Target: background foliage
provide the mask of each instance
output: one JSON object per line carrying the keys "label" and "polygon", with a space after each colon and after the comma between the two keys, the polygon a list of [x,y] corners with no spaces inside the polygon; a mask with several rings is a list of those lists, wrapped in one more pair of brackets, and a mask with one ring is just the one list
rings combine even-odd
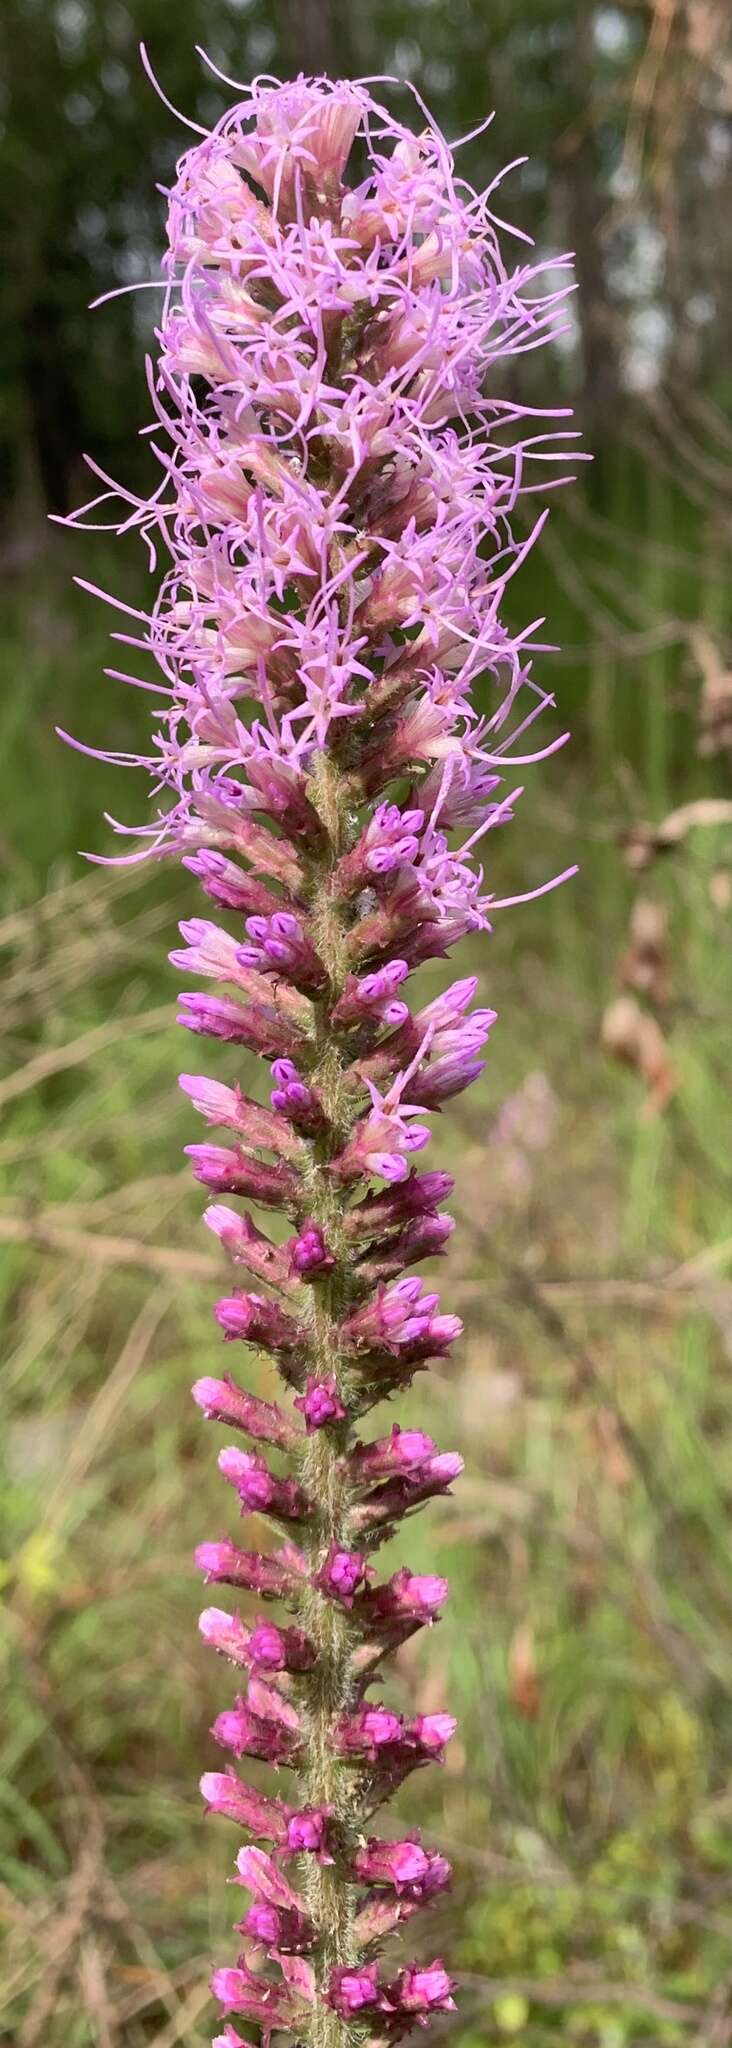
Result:
{"label": "background foliage", "polygon": [[471,1105],[444,1119],[438,1153],[459,1171],[460,1230],[440,1279],[468,1326],[459,1366],[436,1378],[427,1425],[470,1462],[455,1504],[424,1519],[413,1562],[450,1570],[455,1597],[422,1656],[400,1658],[403,1704],[458,1699],[462,1740],[448,1771],[402,1803],[456,1859],[456,1887],[432,1931],[463,1977],[459,2045],[726,2048],[732,2041],[730,1374],[732,1315],[728,1050],[732,692],[726,571],[732,492],[729,372],[732,61],[724,0],[521,0],[363,0],[359,10],[324,0],[5,0],[0,22],[2,81],[0,428],[4,498],[0,559],[3,1024],[0,1232],[4,1321],[2,1602],[5,1714],[0,1742],[0,1903],[6,1948],[0,2041],[22,2048],[171,2048],[208,2039],[207,1960],[231,1919],[225,1832],[201,1824],[195,1787],[222,1684],[197,1644],[191,1546],[216,1524],[212,1442],[189,1409],[189,1380],[220,1360],[208,1306],[220,1272],[180,1155],[190,1124],[172,1083],[179,1061],[165,955],[188,892],[170,875],[97,876],[79,870],[76,848],[105,849],[101,808],[138,816],[144,792],[58,748],[56,719],[94,745],[139,743],[145,707],[102,678],[110,657],[105,614],[70,584],[72,568],[138,602],[146,582],[135,550],[60,536],[45,518],[85,496],[83,449],[130,485],[146,475],[143,355],[151,339],[150,293],[85,312],[97,292],[150,275],[160,246],[163,186],[182,138],[139,67],[141,35],[169,97],[195,118],[216,118],[226,95],[194,55],[196,41],[235,76],[300,67],[398,74],[416,82],[451,135],[466,132],[494,104],[494,127],[465,153],[465,171],[482,182],[516,156],[504,209],[545,248],[576,248],[579,290],[570,346],[526,371],[531,399],[573,397],[594,455],[514,591],[522,619],[547,614],[557,698],[574,743],[535,775],[522,818],[501,845],[495,880],[509,894],[580,858],[580,879],[549,901],[507,914],[473,962],[503,1019]]}

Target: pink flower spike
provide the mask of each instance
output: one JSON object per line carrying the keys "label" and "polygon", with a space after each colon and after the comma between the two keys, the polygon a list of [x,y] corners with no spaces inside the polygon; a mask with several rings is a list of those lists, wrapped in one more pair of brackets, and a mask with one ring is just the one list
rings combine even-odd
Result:
{"label": "pink flower spike", "polygon": [[[514,902],[544,899],[555,880],[499,896],[493,837],[522,815],[517,770],[556,752],[567,735],[537,741],[533,723],[552,704],[539,622],[520,623],[512,583],[547,520],[547,482],[566,482],[567,410],[531,407],[517,373],[524,355],[564,332],[570,259],[536,252],[520,230],[509,251],[493,203],[496,175],[475,192],[416,89],[392,115],[377,83],[258,77],[239,87],[205,59],[227,97],[211,131],[194,121],[171,180],[149,394],[159,477],[147,499],[96,470],[102,489],[72,520],[132,528],[165,568],[144,610],[82,585],[118,612],[130,667],[109,673],[159,698],[153,739],[99,758],[149,770],[153,810],[139,830],[110,820],[113,832],[137,844],[118,864],[174,856],[216,912],[184,918],[171,962],[204,983],[179,997],[179,1023],[216,1054],[217,1075],[182,1074],[181,1091],[208,1128],[186,1151],[208,1201],[204,1222],[237,1272],[214,1312],[223,1339],[245,1346],[245,1384],[204,1371],[192,1390],[200,1413],[250,1441],[221,1448],[217,1465],[245,1515],[270,1519],[259,1550],[240,1549],[228,1535],[201,1543],[195,1559],[207,1582],[237,1588],[231,1611],[212,1602],[200,1617],[203,1640],[243,1674],[211,1730],[230,1756],[294,1773],[292,1805],[223,1768],[203,1776],[205,1806],[245,1830],[236,1877],[252,1894],[239,1925],[244,1950],[211,1981],[222,2012],[251,2019],[262,2048],[281,2038],[388,2048],[453,2008],[453,1983],[440,1961],[378,1968],[377,1949],[446,1887],[450,1868],[414,1834],[384,1841],[368,1833],[372,1814],[414,1771],[441,1760],[456,1724],[447,1712],[400,1714],[368,1691],[383,1661],[442,1613],[447,1581],[403,1566],[378,1583],[373,1556],[401,1519],[448,1493],[463,1464],[418,1427],[363,1422],[459,1338],[461,1323],[411,1269],[444,1252],[453,1225],[441,1209],[454,1184],[443,1170],[417,1171],[435,1116],[482,1073],[496,1019],[470,974],[451,980],[440,964]],[[254,1055],[271,1065],[271,1079],[245,1094]],[[412,995],[414,971],[431,962],[429,1000]],[[228,2021],[214,2048],[252,2048]],[[541,489],[539,517],[521,502]]]}

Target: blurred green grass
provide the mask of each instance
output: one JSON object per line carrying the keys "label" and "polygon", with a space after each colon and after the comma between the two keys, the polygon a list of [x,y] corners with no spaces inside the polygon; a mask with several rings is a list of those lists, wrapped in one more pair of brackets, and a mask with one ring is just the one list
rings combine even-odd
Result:
{"label": "blurred green grass", "polygon": [[[495,935],[463,956],[500,1016],[481,1084],[437,1123],[433,1159],[457,1170],[460,1229],[438,1274],[444,1296],[467,1322],[459,1362],[416,1388],[410,1406],[469,1466],[454,1503],[430,1510],[409,1533],[409,1561],[449,1571],[454,1591],[447,1617],[425,1644],[400,1656],[393,1695],[424,1708],[454,1700],[462,1725],[449,1766],[406,1789],[400,1807],[454,1857],[456,1884],[425,1940],[462,1974],[460,2048],[497,2041],[599,2048],[725,2042],[732,1931],[730,1453],[732,1449],[729,1086],[729,831],[699,827],[639,885],[667,910],[670,1000],[661,1020],[677,1085],[664,1114],[646,1118],[641,1079],[608,1061],[599,1039],[639,884],[617,845],[621,828],[728,785],[724,761],[697,758],[688,624],[721,625],[720,573],[689,505],[669,484],[644,505],[630,457],[593,497],[558,517],[549,548],[523,581],[522,612],[549,611],[560,711],[577,732],[573,748],[534,772],[521,817],[495,850],[495,886],[513,893],[580,859],[579,879],[547,900],[496,917]],[[173,875],[80,871],[74,849],[106,846],[101,808],[134,818],[140,789],[58,747],[56,720],[92,744],[124,745],[145,731],[145,705],[103,680],[107,622],[88,598],[67,589],[67,546],[3,605],[2,830],[7,880],[0,938],[5,963],[0,1225],[4,1329],[2,1612],[6,1712],[0,1744],[0,1899],[7,1953],[0,2040],[26,2048],[170,2048],[207,2039],[209,1956],[227,1952],[236,1903],[225,1888],[232,1842],[200,1817],[195,1781],[212,1751],[207,1730],[231,1683],[198,1647],[193,1544],[225,1523],[214,1450],[189,1401],[189,1382],[221,1359],[209,1305],[224,1265],[198,1223],[202,1202],[180,1159],[191,1118],[173,1083],[183,1048],[170,1020],[175,982],[165,957],[190,889]],[[85,549],[84,573],[137,601],[136,563]],[[216,1071],[248,1074],[221,1048]]]}

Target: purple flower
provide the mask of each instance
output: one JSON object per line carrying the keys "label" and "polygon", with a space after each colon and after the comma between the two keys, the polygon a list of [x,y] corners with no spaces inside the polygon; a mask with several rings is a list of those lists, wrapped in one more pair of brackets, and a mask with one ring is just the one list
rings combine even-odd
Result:
{"label": "purple flower", "polygon": [[281,1164],[274,1165],[247,1154],[240,1148],[227,1148],[203,1144],[196,1144],[185,1147],[187,1156],[192,1159],[196,1177],[210,1192],[238,1194],[254,1200],[264,1206],[294,1210],[298,1201],[300,1185],[297,1175]]}
{"label": "purple flower", "polygon": [[397,2008],[407,2013],[420,2014],[435,2010],[454,2010],[454,2000],[451,1994],[455,1986],[439,1961],[427,1966],[413,1965],[402,1971],[390,1990]]}
{"label": "purple flower", "polygon": [[420,1279],[408,1277],[395,1282],[393,1286],[379,1289],[369,1302],[353,1312],[344,1325],[344,1332],[349,1342],[360,1350],[372,1346],[412,1358],[440,1355],[461,1333],[463,1327],[458,1317],[439,1313],[439,1295],[423,1291]]}
{"label": "purple flower", "polygon": [[411,1838],[389,1842],[373,1837],[355,1853],[354,1868],[359,1878],[370,1885],[381,1884],[393,1887],[398,1894],[408,1891],[413,1898],[431,1896],[449,1881],[449,1866],[441,1856],[425,1851],[418,1835]]}
{"label": "purple flower", "polygon": [[334,1179],[346,1183],[377,1177],[390,1183],[406,1180],[408,1173],[408,1156],[424,1148],[431,1135],[428,1127],[409,1120],[420,1111],[418,1105],[402,1103],[401,1098],[406,1076],[400,1075],[386,1095],[381,1095],[374,1083],[367,1082],[372,1106],[368,1116],[357,1119],[347,1144],[334,1160],[331,1169]]}
{"label": "purple flower", "polygon": [[214,1313],[228,1341],[241,1340],[253,1345],[258,1345],[276,1354],[286,1355],[302,1349],[303,1337],[301,1329],[275,1302],[252,1292],[244,1292],[219,1300],[215,1305]]}
{"label": "purple flower", "polygon": [[448,1581],[435,1575],[414,1575],[404,1566],[388,1581],[367,1590],[359,1600],[359,1621],[368,1616],[369,1625],[388,1626],[405,1618],[420,1621],[432,1621],[448,1596]]}
{"label": "purple flower", "polygon": [[363,977],[349,976],[342,994],[332,1012],[336,1023],[373,1023],[393,1029],[403,1025],[409,1017],[408,1004],[396,998],[396,991],[410,972],[405,960],[393,960],[380,969]]}
{"label": "purple flower", "polygon": [[[124,494],[120,521],[168,558],[156,596],[126,637],[158,666],[162,707],[147,764],[160,801],[129,859],[175,853],[226,922],[187,918],[172,963],[216,986],[180,996],[180,1023],[222,1046],[227,1079],[180,1076],[192,1105],[230,1140],[188,1146],[195,1176],[212,1198],[204,1221],[258,1291],[232,1290],[214,1308],[223,1335],[262,1352],[284,1382],[283,1406],[225,1376],[198,1380],[193,1397],[206,1416],[272,1447],[273,1461],[229,1444],[217,1460],[243,1509],[298,1530],[276,1550],[244,1551],[225,1536],[196,1552],[205,1579],[282,1603],[278,1620],[205,1608],[202,1637],[242,1672],[245,1691],[215,1719],[213,1738],[229,1752],[294,1772],[293,1804],[246,1785],[232,1769],[205,1773],[205,1803],[272,1848],[243,1847],[236,1875],[250,1890],[243,1955],[211,1980],[221,2010],[253,2019],[266,2046],[273,2032],[318,2037],[348,2048],[354,2020],[385,2045],[454,2005],[443,1964],[409,1963],[385,1979],[374,1956],[381,1942],[446,1886],[449,1866],[414,1836],[391,1842],[366,1834],[371,1814],[414,1770],[441,1759],[455,1725],[448,1713],[401,1715],[368,1692],[388,1653],[440,1616],[446,1581],[403,1567],[379,1582],[372,1559],[385,1535],[426,1500],[448,1493],[462,1461],[412,1427],[364,1441],[363,1415],[456,1341],[462,1325],[409,1268],[444,1251],[452,1225],[440,1207],[453,1188],[446,1172],[415,1170],[435,1111],[479,1076],[495,1011],[474,1005],[476,978],[456,979],[419,1010],[409,1007],[410,974],[498,915],[490,835],[515,817],[524,767],[563,742],[535,743],[534,722],[551,697],[533,673],[534,629],[509,624],[503,595],[545,521],[527,519],[536,463],[565,465],[565,410],[540,419],[512,389],[512,361],[563,329],[567,261],[502,254],[491,198],[458,178],[451,149],[418,99],[415,132],[361,85],[302,77],[287,85],[259,78],[180,159],[171,191],[157,358],[150,381],[160,482],[147,503]],[[272,1063],[270,1102],[245,1095],[234,1075],[240,1047]],[[330,1865],[327,1883],[289,1881],[303,1855]],[[229,1196],[282,1214],[272,1238]],[[215,2048],[249,2048],[228,2023]],[[358,135],[358,173],[343,176]]]}
{"label": "purple flower", "polygon": [[252,1938],[256,1945],[297,1953],[311,1949],[315,1942],[315,1929],[312,1922],[303,1910],[299,1896],[293,1889],[279,1867],[268,1853],[258,1848],[243,1848],[237,1856],[238,1882],[247,1886],[256,1901],[239,1924],[239,1931]]}
{"label": "purple flower", "polygon": [[180,1006],[177,1021],[194,1033],[210,1036],[246,1047],[266,1058],[295,1051],[299,1044],[298,1036],[286,1020],[279,1016],[274,1006],[261,1003],[242,1004],[229,998],[215,998],[194,992],[181,994],[178,999]]}
{"label": "purple flower", "polygon": [[200,1780],[200,1790],[208,1811],[231,1819],[248,1830],[257,1837],[262,1837],[283,1847],[287,1845],[290,1811],[284,1802],[269,1798],[242,1782],[232,1769],[224,1773],[207,1771]]}
{"label": "purple flower", "polygon": [[255,1226],[247,1213],[234,1210],[223,1204],[213,1204],[204,1213],[204,1222],[220,1240],[234,1263],[243,1266],[281,1292],[289,1291],[290,1264],[282,1248],[274,1244]]}
{"label": "purple flower", "polygon": [[299,1629],[282,1629],[262,1619],[250,1630],[238,1616],[216,1608],[203,1610],[199,1620],[199,1628],[204,1640],[212,1647],[241,1667],[257,1670],[302,1672],[312,1668],[316,1658],[313,1646]]}
{"label": "purple flower", "polygon": [[237,964],[247,968],[259,968],[266,973],[286,976],[298,988],[318,990],[325,984],[325,971],[299,919],[289,912],[277,912],[268,917],[256,916],[247,920],[248,944],[234,949]]}
{"label": "purple flower", "polygon": [[246,1695],[237,1699],[234,1708],[219,1715],[211,1731],[215,1739],[239,1758],[245,1753],[273,1763],[292,1762],[300,1753],[301,1722],[296,1710],[275,1687],[254,1676],[249,1679]]}
{"label": "purple flower", "polygon": [[224,1448],[218,1455],[219,1470],[239,1494],[243,1512],[266,1512],[286,1520],[304,1521],[307,1517],[308,1507],[306,1496],[296,1481],[273,1474],[263,1459],[256,1454],[243,1452],[235,1446]]}
{"label": "purple flower", "polygon": [[294,1553],[291,1546],[277,1553],[265,1555],[240,1549],[231,1541],[225,1539],[219,1542],[206,1542],[197,1547],[196,1563],[207,1579],[239,1586],[255,1592],[266,1598],[292,1598],[296,1590],[298,1576]]}
{"label": "purple flower", "polygon": [[202,1378],[195,1383],[192,1390],[194,1400],[207,1418],[237,1427],[256,1440],[261,1440],[285,1449],[291,1448],[298,1441],[299,1431],[292,1417],[286,1414],[277,1404],[265,1402],[237,1386],[230,1376],[226,1375],[222,1379]]}
{"label": "purple flower", "polygon": [[343,1716],[334,1736],[342,1755],[376,1761],[382,1751],[391,1751],[397,1761],[406,1760],[408,1769],[432,1756],[440,1758],[457,1725],[451,1716],[444,1714],[420,1715],[409,1721],[380,1705],[363,1705],[356,1712]]}

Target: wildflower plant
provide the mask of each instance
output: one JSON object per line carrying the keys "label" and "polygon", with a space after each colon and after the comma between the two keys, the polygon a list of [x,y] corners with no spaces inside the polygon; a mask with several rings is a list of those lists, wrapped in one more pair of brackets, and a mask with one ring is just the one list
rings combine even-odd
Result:
{"label": "wildflower plant", "polygon": [[[225,1341],[269,1353],[284,1384],[281,1404],[261,1399],[228,1373],[195,1384],[198,1408],[227,1434],[217,1462],[244,1515],[268,1518],[275,1543],[257,1552],[226,1538],[201,1543],[197,1562],[210,1585],[235,1590],[201,1615],[202,1636],[240,1675],[240,1690],[211,1731],[226,1760],[201,1780],[206,1807],[242,1829],[235,1879],[245,1889],[240,1953],[212,1977],[225,2020],[216,2048],[241,2048],[240,2020],[326,2048],[359,2039],[390,2043],[453,2005],[453,1985],[441,1961],[383,1963],[383,1943],[445,1890],[450,1868],[418,1835],[380,1837],[373,1816],[410,1773],[443,1756],[455,1724],[448,1712],[402,1715],[380,1699],[385,1659],[441,1613],[448,1589],[441,1576],[378,1571],[379,1546],[422,1504],[449,1492],[463,1462],[416,1428],[362,1435],[369,1409],[400,1394],[422,1367],[447,1355],[462,1327],[413,1269],[443,1252],[451,1232],[449,1174],[422,1169],[431,1115],[478,1076],[494,1012],[474,1005],[476,979],[459,979],[421,1008],[409,994],[411,973],[488,924],[493,903],[481,866],[490,833],[511,819],[520,791],[512,782],[547,696],[530,672],[536,624],[515,632],[503,616],[504,592],[546,516],[513,527],[515,510],[566,432],[505,392],[513,360],[544,342],[561,321],[567,278],[524,252],[507,268],[490,199],[457,178],[452,151],[422,108],[419,135],[395,119],[364,85],[301,78],[288,86],[261,80],[182,156],[171,195],[159,351],[150,375],[162,484],[146,505],[130,496],[121,525],[162,540],[171,560],[149,615],[121,638],[155,656],[164,711],[150,767],[162,797],[142,851],[177,853],[216,911],[184,922],[175,967],[226,989],[180,996],[182,1025],[271,1062],[270,1102],[251,1099],[238,1083],[185,1072],[180,1085],[212,1133],[187,1149],[211,1201],[204,1218],[232,1260],[232,1286],[214,1308]],[[288,1770],[287,1797],[253,1788],[236,1767],[250,1757]],[[287,1218],[286,1236],[265,1234],[243,1204]]]}

